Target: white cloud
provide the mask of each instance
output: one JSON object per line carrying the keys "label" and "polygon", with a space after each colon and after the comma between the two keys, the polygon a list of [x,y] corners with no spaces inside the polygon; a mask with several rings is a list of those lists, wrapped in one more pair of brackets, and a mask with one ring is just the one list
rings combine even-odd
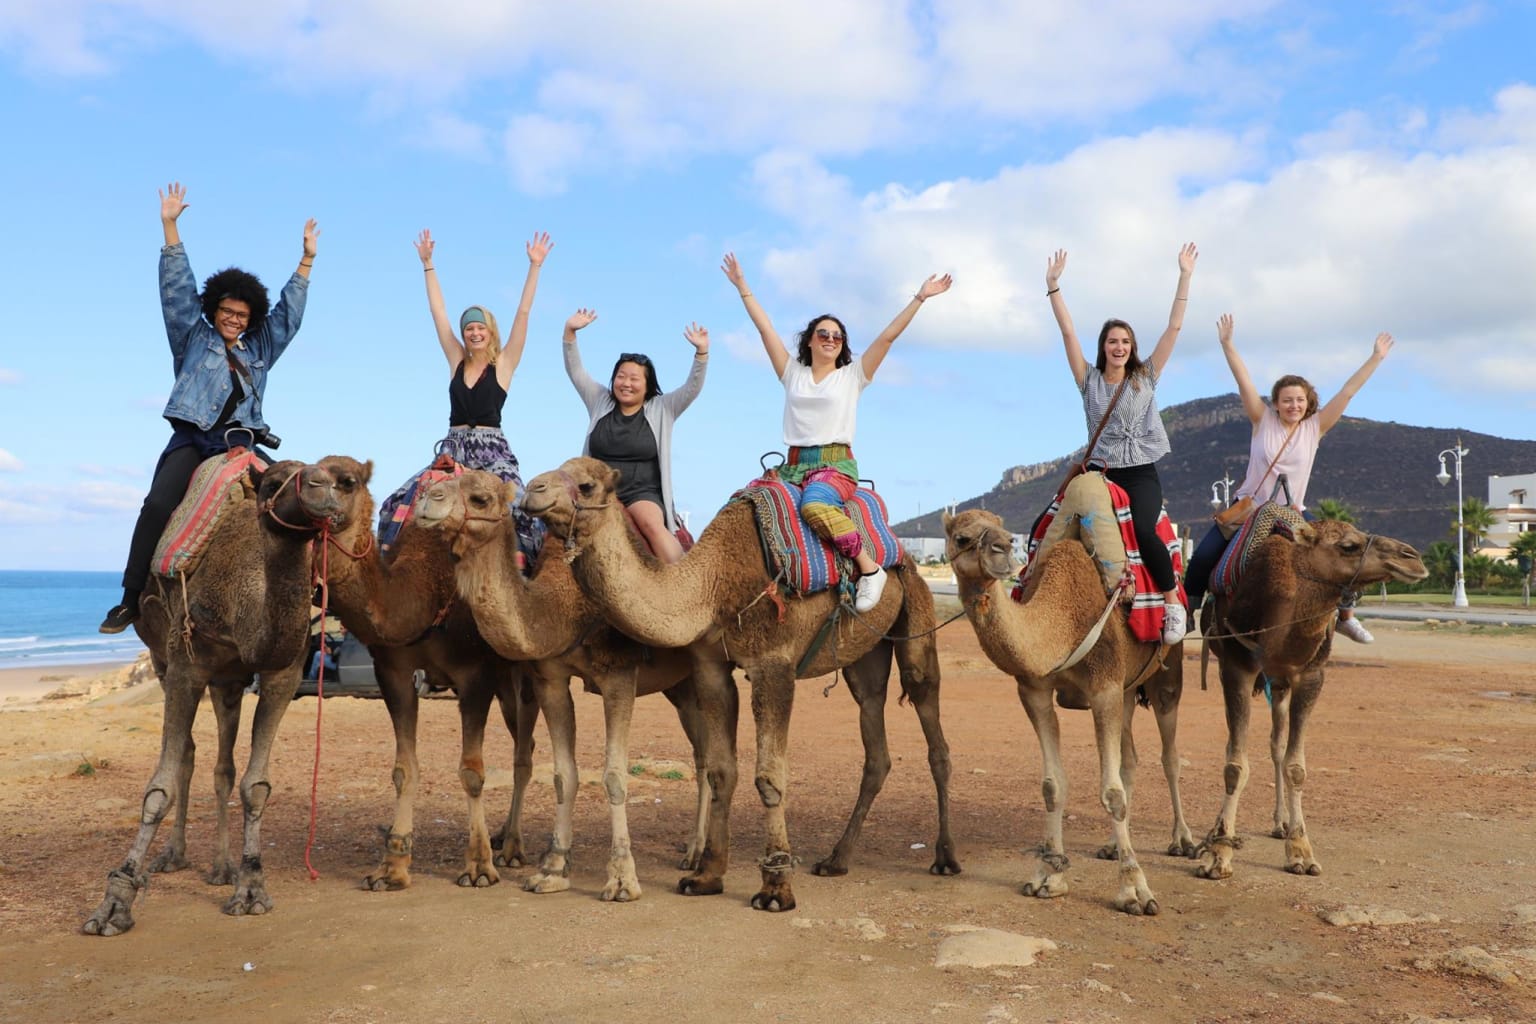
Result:
{"label": "white cloud", "polygon": [[0,472],[21,472],[24,468],[22,461],[6,449],[0,448]]}
{"label": "white cloud", "polygon": [[15,523],[40,523],[83,522],[107,518],[120,519],[123,515],[136,513],[142,504],[145,493],[140,487],[94,480],[78,480],[68,484],[29,483],[25,490],[13,483],[0,484],[0,522]]}
{"label": "white cloud", "polygon": [[587,147],[591,129],[579,122],[554,120],[540,114],[515,116],[507,125],[503,146],[511,175],[516,186],[529,194],[542,196],[559,194],[565,190],[571,170],[592,156]]}

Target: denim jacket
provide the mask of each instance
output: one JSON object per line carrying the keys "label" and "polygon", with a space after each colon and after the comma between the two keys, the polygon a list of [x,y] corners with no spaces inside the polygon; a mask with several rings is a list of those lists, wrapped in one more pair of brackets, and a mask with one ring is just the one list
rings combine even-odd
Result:
{"label": "denim jacket", "polygon": [[[159,268],[162,309],[176,380],[162,416],[192,423],[204,430],[211,429],[230,396],[232,385],[225,343],[213,326],[203,317],[197,284],[182,244],[162,246]],[[251,386],[242,388],[248,391],[239,401],[230,421],[259,431],[265,427],[261,407],[267,374],[299,329],[306,305],[308,280],[295,272],[284,286],[279,300],[259,327],[242,335],[238,344],[228,349],[228,356],[240,361],[250,374]]]}

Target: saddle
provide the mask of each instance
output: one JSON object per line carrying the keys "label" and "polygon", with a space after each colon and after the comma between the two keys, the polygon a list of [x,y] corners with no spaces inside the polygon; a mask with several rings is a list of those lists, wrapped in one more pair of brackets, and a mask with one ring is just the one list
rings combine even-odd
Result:
{"label": "saddle", "polygon": [[[812,532],[799,513],[801,488],[784,482],[773,473],[755,480],[733,494],[727,503],[742,501],[752,506],[766,565],[787,590],[800,596],[821,592],[858,578],[851,562],[839,554],[830,544]],[[860,487],[844,506],[862,538],[864,551],[883,568],[891,568],[901,560],[902,548],[889,528],[889,517],[883,501],[873,490]]]}
{"label": "saddle", "polygon": [[1245,521],[1229,542],[1211,575],[1210,588],[1212,593],[1226,595],[1234,594],[1244,571],[1262,541],[1277,533],[1290,538],[1305,522],[1303,515],[1290,507],[1270,500],[1260,504]]}
{"label": "saddle", "polygon": [[268,464],[251,449],[238,446],[204,460],[194,473],[185,496],[177,506],[161,536],[151,563],[153,574],[169,577],[190,573],[196,569],[212,535],[223,520],[255,495],[249,485],[248,470],[253,467],[264,471]]}
{"label": "saddle", "polygon": [[439,453],[428,468],[415,476],[410,482],[410,486],[403,499],[395,508],[389,520],[380,524],[379,533],[379,551],[388,554],[405,525],[413,517],[415,501],[422,489],[442,480],[454,478],[463,475],[464,467],[446,453]]}

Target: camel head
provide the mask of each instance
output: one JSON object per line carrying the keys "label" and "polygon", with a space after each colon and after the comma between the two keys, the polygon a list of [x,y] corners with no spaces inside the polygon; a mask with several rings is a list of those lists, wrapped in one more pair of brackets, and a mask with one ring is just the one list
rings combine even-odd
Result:
{"label": "camel head", "polygon": [[1012,557],[1012,535],[997,515],[981,510],[967,510],[956,515],[944,514],[943,523],[947,535],[946,554],[956,575],[974,580],[984,578],[999,580],[1012,576],[1017,568]]}
{"label": "camel head", "polygon": [[362,463],[345,455],[331,455],[323,458],[316,464],[330,473],[340,508],[338,516],[333,517],[333,528],[339,533],[355,528],[371,534],[373,528],[374,504],[367,488],[373,469],[372,460]]}
{"label": "camel head", "polygon": [[330,472],[319,465],[306,464],[297,460],[284,460],[270,465],[264,470],[249,468],[249,478],[255,488],[261,522],[267,529],[279,532],[313,532],[326,525],[334,525],[342,509]]}
{"label": "camel head", "polygon": [[451,540],[451,550],[455,558],[460,558],[470,549],[483,546],[504,533],[510,517],[510,510],[518,495],[516,484],[504,482],[490,472],[469,470],[457,477],[436,481],[417,496],[415,508],[415,520],[422,528],[437,531]]}
{"label": "camel head", "polygon": [[1324,583],[1354,587],[1391,580],[1414,582],[1427,578],[1428,573],[1417,551],[1405,542],[1376,535],[1367,535],[1348,523],[1326,520],[1306,525],[1297,531],[1293,562],[1305,577]]}
{"label": "camel head", "polygon": [[566,460],[558,470],[542,473],[528,482],[522,506],[527,514],[542,518],[551,533],[566,542],[568,547],[579,547],[583,538],[578,522],[579,514],[606,507],[615,501],[619,473],[600,461],[586,456]]}

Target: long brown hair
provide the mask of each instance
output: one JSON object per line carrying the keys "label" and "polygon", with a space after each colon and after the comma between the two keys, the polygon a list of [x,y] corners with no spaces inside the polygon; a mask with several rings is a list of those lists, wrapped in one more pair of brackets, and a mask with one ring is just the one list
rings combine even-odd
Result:
{"label": "long brown hair", "polygon": [[1125,320],[1111,318],[1105,321],[1098,338],[1097,353],[1095,368],[1102,374],[1106,366],[1105,345],[1108,333],[1117,326],[1128,333],[1131,344],[1131,353],[1127,361],[1125,369],[1127,379],[1131,381],[1133,389],[1139,387],[1135,378],[1150,372],[1150,367],[1141,360],[1134,330]]}

